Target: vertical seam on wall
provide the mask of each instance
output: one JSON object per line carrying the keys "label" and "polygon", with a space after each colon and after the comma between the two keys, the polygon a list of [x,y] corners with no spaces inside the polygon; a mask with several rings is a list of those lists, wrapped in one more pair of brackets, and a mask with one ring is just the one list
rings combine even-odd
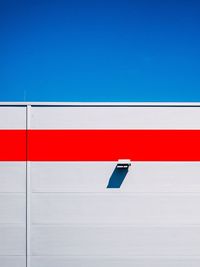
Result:
{"label": "vertical seam on wall", "polygon": [[30,174],[30,164],[28,160],[28,130],[30,127],[30,115],[31,107],[32,106],[28,105],[26,107],[26,267],[30,267],[30,236],[31,232],[30,225],[31,221],[30,220],[30,207],[31,193]]}

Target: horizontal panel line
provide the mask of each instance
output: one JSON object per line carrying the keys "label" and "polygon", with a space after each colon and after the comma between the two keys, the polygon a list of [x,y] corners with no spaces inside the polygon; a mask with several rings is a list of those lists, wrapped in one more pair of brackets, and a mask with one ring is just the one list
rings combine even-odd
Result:
{"label": "horizontal panel line", "polygon": [[19,196],[17,195],[26,196],[26,192],[25,191],[23,192],[13,192],[9,191],[7,192],[0,192],[0,196],[3,195],[16,195]]}
{"label": "horizontal panel line", "polygon": [[[25,255],[23,254],[10,254],[2,255],[4,254],[1,255],[0,253],[0,258],[3,257],[25,257],[26,259],[26,253]],[[5,266],[0,266],[3,267]],[[13,265],[12,267],[14,267]],[[23,264],[23,266],[24,266],[24,265]]]}
{"label": "horizontal panel line", "polygon": [[10,222],[1,223],[0,221],[0,226],[5,227],[9,226],[10,228],[10,226],[13,227],[13,226],[20,227],[25,227],[26,225],[25,219],[24,218],[24,222],[16,223],[18,222],[15,223],[14,221],[14,223],[12,222],[8,223]]}
{"label": "horizontal panel line", "polygon": [[166,191],[168,190],[162,191],[136,191],[131,193],[130,191],[126,192],[120,192],[110,193],[103,191],[77,191],[61,191],[57,190],[59,191],[32,191],[32,194],[50,194],[48,195],[55,194],[91,194],[107,194],[105,195],[112,194],[117,194],[121,195],[123,194],[125,195],[126,193],[133,194],[141,194],[145,195],[146,194],[148,195],[153,194],[157,195],[162,194],[177,194],[177,195],[181,194],[185,194],[189,195],[190,194],[195,195],[195,194],[199,195],[200,194],[200,190],[192,191],[183,191],[185,190],[179,191]]}
{"label": "horizontal panel line", "polygon": [[26,254],[9,254],[3,255],[5,254],[0,254],[0,258],[3,257],[25,257],[26,259]]}
{"label": "horizontal panel line", "polygon": [[62,226],[64,228],[69,228],[67,227],[74,228],[119,228],[127,227],[132,228],[165,228],[163,229],[170,228],[180,228],[178,227],[185,228],[200,228],[200,223],[198,224],[190,224],[192,223],[184,224],[179,223],[173,224],[149,224],[151,223],[146,224],[138,223],[139,224],[127,223],[114,223],[116,224],[110,223],[65,223],[31,223],[32,227],[41,228],[39,227],[44,228],[45,226],[52,227],[58,227]]}
{"label": "horizontal panel line", "polygon": [[184,228],[188,228],[193,229],[200,228],[200,222],[199,224],[195,224],[187,223],[189,224],[183,223],[177,223],[175,224],[171,223],[165,224],[165,223],[157,225],[158,224],[150,223],[149,222],[146,224],[142,221],[137,223],[132,224],[120,223],[101,223],[103,224],[98,223],[94,223],[90,224],[86,223],[79,223],[73,222],[73,227],[72,226],[72,224],[64,223],[34,223],[34,222],[31,224],[32,226],[37,228],[42,227],[42,228],[46,226],[47,227],[57,227],[66,228],[66,227],[81,229],[84,228],[92,228],[90,229],[99,228],[109,228],[107,229],[114,228],[112,229],[119,228],[125,228],[123,229],[129,228],[136,229],[140,228],[146,229],[150,228],[155,229],[167,229],[180,228],[178,227]]}
{"label": "horizontal panel line", "polygon": [[0,192],[0,196],[3,195],[23,195],[21,196],[26,195],[26,194],[25,190],[24,192],[13,192],[9,191],[7,192]]}
{"label": "horizontal panel line", "polygon": [[[185,195],[192,196],[199,196],[200,198],[200,194],[197,192],[124,192],[120,191],[110,192],[110,189],[108,189],[108,192],[37,192],[33,191],[32,194],[33,195],[39,194],[48,195],[54,195],[52,194],[59,195],[74,195],[72,194],[79,195],[87,195],[91,196],[92,195],[96,196],[99,195],[110,196],[114,196],[118,197],[119,195],[122,196],[155,196],[153,195],[158,196],[160,195],[165,197],[166,195],[175,196]],[[114,188],[113,190],[115,190]]]}
{"label": "horizontal panel line", "polygon": [[33,255],[30,257],[39,258],[45,258],[43,257],[52,258],[60,258],[72,260],[83,259],[99,259],[97,260],[106,259],[114,260],[117,259],[127,260],[142,259],[140,260],[147,259],[178,259],[183,260],[183,259],[187,260],[195,259],[200,260],[200,256],[199,255],[195,256],[182,256],[177,255],[169,256],[164,255],[162,256],[126,256],[121,256],[115,255],[117,256],[110,255],[112,256],[104,255],[99,256],[87,255],[75,255],[77,256],[71,255],[72,256],[68,255],[43,255],[39,256],[37,255]]}
{"label": "horizontal panel line", "polygon": [[[154,256],[148,256],[145,254],[140,253],[142,254],[132,255],[131,253],[125,254],[124,252],[125,256],[121,255],[121,256],[119,255],[116,259],[135,259],[133,258],[140,259],[174,259],[174,257],[178,259],[178,258],[183,259],[187,259],[185,258],[192,259],[199,259],[200,257],[200,255],[191,255],[191,253],[185,256],[183,256],[180,254],[169,256],[164,255]],[[68,254],[70,255],[62,254],[55,254],[57,255],[45,254],[40,255],[36,254],[32,254],[31,257],[55,257],[60,258],[58,257],[81,258],[88,258],[92,257],[93,258],[91,254],[83,254],[85,255],[77,254]],[[115,257],[114,258],[113,254],[103,254],[101,255],[97,255],[97,259],[105,258],[105,259],[109,258],[111,259],[115,259]]]}

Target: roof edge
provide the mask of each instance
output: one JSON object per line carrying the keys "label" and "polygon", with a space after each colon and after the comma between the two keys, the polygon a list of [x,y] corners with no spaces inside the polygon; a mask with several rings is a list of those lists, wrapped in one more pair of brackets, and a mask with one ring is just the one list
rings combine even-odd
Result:
{"label": "roof edge", "polygon": [[200,102],[0,102],[0,106],[200,106]]}

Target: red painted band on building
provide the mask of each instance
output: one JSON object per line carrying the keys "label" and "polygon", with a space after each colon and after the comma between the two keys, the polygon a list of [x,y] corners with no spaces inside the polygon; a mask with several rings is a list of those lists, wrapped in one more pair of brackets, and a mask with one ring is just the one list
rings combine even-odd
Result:
{"label": "red painted band on building", "polygon": [[0,130],[0,161],[25,161],[26,159],[26,134],[27,136],[26,130]]}
{"label": "red painted band on building", "polygon": [[[31,161],[115,161],[119,159],[127,158],[133,161],[200,161],[200,130],[27,130],[0,130],[0,161],[24,161],[27,159]],[[26,143],[26,136],[28,138]],[[28,147],[25,146],[27,142]],[[26,155],[26,148],[28,152]]]}

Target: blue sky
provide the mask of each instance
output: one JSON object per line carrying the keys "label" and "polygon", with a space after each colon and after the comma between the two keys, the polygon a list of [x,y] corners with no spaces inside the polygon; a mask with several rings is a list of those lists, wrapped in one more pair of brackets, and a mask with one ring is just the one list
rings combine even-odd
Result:
{"label": "blue sky", "polygon": [[200,1],[189,0],[175,1],[137,0],[94,1],[84,0],[80,1],[76,0],[66,1],[54,0],[34,0],[20,1],[0,0],[0,101],[151,101],[200,101]]}

